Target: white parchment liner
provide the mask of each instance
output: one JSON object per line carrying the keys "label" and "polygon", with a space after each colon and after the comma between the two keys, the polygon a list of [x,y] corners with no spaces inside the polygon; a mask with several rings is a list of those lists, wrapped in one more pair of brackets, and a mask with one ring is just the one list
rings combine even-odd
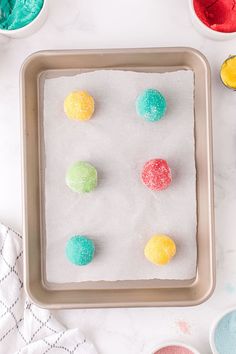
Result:
{"label": "white parchment liner", "polygon": [[[168,73],[139,73],[123,71],[103,70],[66,77],[47,79],[44,85],[44,115],[43,119],[45,147],[45,212],[46,234],[46,272],[48,281],[60,283],[94,280],[163,279],[189,279],[195,277],[196,267],[196,207],[194,146],[193,73],[189,71],[179,71]],[[74,162],[80,160],[87,161],[95,165],[98,171],[99,182],[96,190],[88,194],[80,195],[69,190],[65,183],[65,174],[68,167]],[[144,88],[156,88],[166,96],[168,106],[165,118],[155,123],[149,123],[138,117],[135,111],[135,98]],[[149,191],[140,181],[140,172],[145,162],[152,158],[165,158],[172,169],[173,183],[167,190],[160,192]],[[155,233],[165,233],[173,237],[177,246],[177,255],[168,266],[158,267],[148,262],[143,255],[143,249],[148,239]],[[86,122],[78,122],[67,119],[63,111],[63,101],[69,91],[78,90],[88,90],[95,100],[96,106],[95,113],[92,119]],[[77,267],[68,262],[65,256],[65,245],[68,238],[76,234],[88,235],[96,243],[96,255],[93,262],[83,267]]]}

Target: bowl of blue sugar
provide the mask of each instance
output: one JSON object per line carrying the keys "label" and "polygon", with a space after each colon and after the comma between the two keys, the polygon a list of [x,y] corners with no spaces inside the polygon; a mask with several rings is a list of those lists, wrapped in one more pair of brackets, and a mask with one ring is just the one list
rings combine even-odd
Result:
{"label": "bowl of blue sugar", "polygon": [[210,337],[210,343],[213,354],[236,354],[236,308],[225,311],[217,320],[216,320],[211,330]]}

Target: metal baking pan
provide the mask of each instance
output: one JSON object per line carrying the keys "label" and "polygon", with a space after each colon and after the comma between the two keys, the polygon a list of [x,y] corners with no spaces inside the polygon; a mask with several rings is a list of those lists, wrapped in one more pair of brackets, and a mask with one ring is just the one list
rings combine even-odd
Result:
{"label": "metal baking pan", "polygon": [[[47,308],[68,308],[154,306],[190,306],[199,304],[206,300],[213,292],[215,283],[214,226],[213,203],[213,177],[210,74],[209,64],[202,54],[192,48],[152,48],[148,49],[79,50],[63,51],[44,51],[36,53],[27,58],[21,69],[21,104],[22,126],[22,157],[23,185],[24,265],[25,289],[32,301],[42,307]],[[197,267],[196,278],[189,280],[146,280],[106,282],[104,281],[62,284],[48,283],[46,279],[45,266],[45,239],[43,211],[43,173],[44,169],[41,151],[42,144],[41,121],[41,102],[40,89],[42,74],[49,72],[53,75],[68,74],[100,69],[117,69],[147,72],[164,72],[182,69],[191,69],[194,73],[194,112],[196,179],[197,209]]]}

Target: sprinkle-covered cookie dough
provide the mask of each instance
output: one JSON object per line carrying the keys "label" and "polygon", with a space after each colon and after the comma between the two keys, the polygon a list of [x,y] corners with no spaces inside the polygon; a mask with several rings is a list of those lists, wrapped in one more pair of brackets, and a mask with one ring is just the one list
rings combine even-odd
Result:
{"label": "sprinkle-covered cookie dough", "polygon": [[152,159],[147,162],[144,166],[141,175],[142,182],[150,189],[153,190],[160,191],[167,188],[171,183],[172,179],[170,167],[168,165],[167,161],[166,161],[162,159]]}
{"label": "sprinkle-covered cookie dough", "polygon": [[165,235],[155,235],[151,237],[151,238],[147,243],[144,250],[144,254],[147,259],[152,263],[156,265],[164,265],[170,262],[171,260],[174,256],[176,252],[176,247],[175,243],[169,236]]}
{"label": "sprinkle-covered cookie dough", "polygon": [[152,122],[159,121],[165,114],[167,106],[165,97],[158,91],[155,89],[147,89],[144,91],[137,97],[136,102],[136,111],[138,115],[142,117],[146,120],[150,122]]}
{"label": "sprinkle-covered cookie dough", "polygon": [[64,111],[68,118],[76,120],[84,121],[89,120],[92,116],[94,112],[94,100],[93,98],[88,92],[84,91],[74,91],[69,94],[65,99],[64,104]]}
{"label": "sprinkle-covered cookie dough", "polygon": [[92,190],[96,188],[97,184],[97,172],[96,168],[89,163],[84,161],[79,161],[70,166],[66,174],[66,183],[69,188],[75,192],[83,193],[87,193],[92,191]]}
{"label": "sprinkle-covered cookie dough", "polygon": [[74,264],[77,265],[82,266],[86,265],[92,261],[94,257],[95,250],[95,246],[93,241],[87,237],[85,236],[79,235],[75,235],[68,240],[66,246],[66,255],[69,261]]}

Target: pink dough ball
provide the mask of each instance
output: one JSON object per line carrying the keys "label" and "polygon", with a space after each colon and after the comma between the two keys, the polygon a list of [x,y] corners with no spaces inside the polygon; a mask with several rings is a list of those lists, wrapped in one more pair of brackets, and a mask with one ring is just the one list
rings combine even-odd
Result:
{"label": "pink dough ball", "polygon": [[170,185],[172,180],[171,171],[170,167],[168,165],[167,161],[162,159],[152,159],[145,163],[141,175],[142,182],[150,189],[152,190],[159,191],[165,189]]}

